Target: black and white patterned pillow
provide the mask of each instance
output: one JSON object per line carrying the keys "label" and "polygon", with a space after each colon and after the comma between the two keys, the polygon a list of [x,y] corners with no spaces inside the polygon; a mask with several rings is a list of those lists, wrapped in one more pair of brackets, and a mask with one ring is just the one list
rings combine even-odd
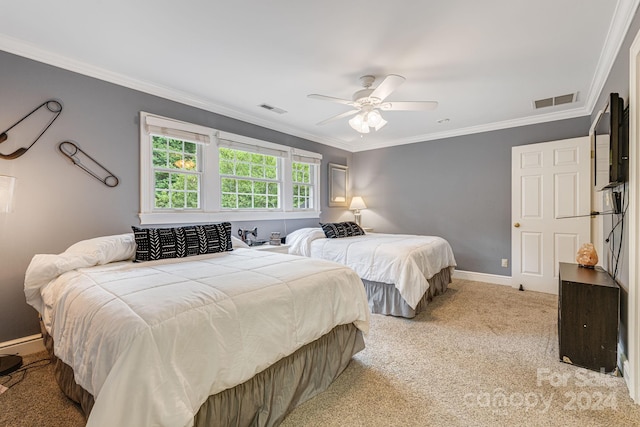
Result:
{"label": "black and white patterned pillow", "polygon": [[137,247],[134,262],[172,258],[178,258],[233,250],[231,240],[231,225],[228,221],[223,223],[167,228],[141,228],[132,226]]}
{"label": "black and white patterned pillow", "polygon": [[347,227],[349,236],[358,236],[367,234],[365,232],[357,223],[353,222],[344,222],[345,227]]}
{"label": "black and white patterned pillow", "polygon": [[354,222],[342,222],[340,223],[320,223],[324,233],[327,238],[338,238],[349,237],[354,236],[365,235],[364,231],[359,225]]}

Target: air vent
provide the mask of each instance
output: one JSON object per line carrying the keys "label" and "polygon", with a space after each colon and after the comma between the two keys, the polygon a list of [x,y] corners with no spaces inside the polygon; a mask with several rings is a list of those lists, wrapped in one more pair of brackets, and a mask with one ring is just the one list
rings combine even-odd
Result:
{"label": "air vent", "polygon": [[541,99],[533,101],[534,108],[537,109],[543,108],[576,102],[578,94],[576,93],[572,93],[570,94],[562,95],[549,98]]}
{"label": "air vent", "polygon": [[270,104],[263,103],[258,106],[260,107],[278,114],[282,114],[287,113],[287,111],[280,108],[269,105]]}

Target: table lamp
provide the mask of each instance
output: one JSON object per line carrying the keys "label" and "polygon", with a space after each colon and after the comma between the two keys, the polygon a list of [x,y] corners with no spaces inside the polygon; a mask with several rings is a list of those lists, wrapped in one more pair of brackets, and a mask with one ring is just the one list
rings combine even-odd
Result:
{"label": "table lamp", "polygon": [[363,209],[367,209],[367,207],[362,198],[362,197],[358,196],[354,196],[351,201],[350,205],[349,210],[354,210],[355,212],[354,211],[355,220],[356,224],[361,225],[361,217],[360,210]]}

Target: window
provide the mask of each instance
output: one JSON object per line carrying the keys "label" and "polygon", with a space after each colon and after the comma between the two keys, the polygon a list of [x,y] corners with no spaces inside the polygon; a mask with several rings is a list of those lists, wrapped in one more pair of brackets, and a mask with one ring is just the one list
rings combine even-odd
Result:
{"label": "window", "polygon": [[219,169],[221,180],[221,209],[278,209],[280,205],[281,180],[279,178],[279,159],[275,156],[248,152],[222,147],[219,150]]}
{"label": "window", "polygon": [[313,169],[315,165],[307,163],[297,162],[292,162],[292,169],[293,195],[293,209],[313,209],[313,196],[314,184],[312,180],[313,175]]}
{"label": "window", "polygon": [[321,155],[277,144],[245,137],[141,112],[141,207],[140,216],[142,224],[161,224],[216,221],[223,220],[234,221],[295,218],[319,218],[319,180]]}
{"label": "window", "polygon": [[160,209],[165,208],[181,209],[186,208],[199,208],[200,173],[199,168],[197,144],[185,140],[170,138],[165,136],[151,135],[154,177],[154,208]]}

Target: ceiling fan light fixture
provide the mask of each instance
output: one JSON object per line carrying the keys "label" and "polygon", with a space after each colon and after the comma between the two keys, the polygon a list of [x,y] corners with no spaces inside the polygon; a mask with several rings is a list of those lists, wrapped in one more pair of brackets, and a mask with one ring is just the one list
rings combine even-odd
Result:
{"label": "ceiling fan light fixture", "polygon": [[349,125],[355,130],[361,133],[369,133],[369,127],[365,120],[364,115],[364,113],[359,113],[351,119],[349,121]]}
{"label": "ceiling fan light fixture", "polygon": [[371,128],[377,131],[386,125],[387,121],[383,118],[379,111],[375,110],[369,110],[363,111],[359,113],[349,120],[349,125],[355,130],[361,133],[369,133]]}
{"label": "ceiling fan light fixture", "polygon": [[388,123],[385,119],[381,118],[380,122],[373,128],[377,131],[381,129],[383,127]]}
{"label": "ceiling fan light fixture", "polygon": [[351,127],[357,130],[361,128],[364,122],[363,119],[361,112],[352,118],[348,121]]}
{"label": "ceiling fan light fixture", "polygon": [[377,87],[371,88],[376,76],[367,75],[360,78],[361,83],[364,88],[354,93],[351,100],[316,94],[309,94],[308,98],[323,100],[351,106],[353,110],[342,113],[319,122],[318,125],[323,125],[333,121],[354,115],[348,122],[351,127],[360,133],[368,133],[372,130],[378,131],[388,123],[381,115],[381,110],[388,111],[427,111],[434,110],[439,104],[435,101],[404,101],[384,102],[387,97],[405,81],[404,77],[389,73]]}
{"label": "ceiling fan light fixture", "polygon": [[379,123],[383,120],[384,120],[381,115],[377,110],[373,110],[367,113],[366,114],[366,121],[368,126],[371,127],[377,127]]}

